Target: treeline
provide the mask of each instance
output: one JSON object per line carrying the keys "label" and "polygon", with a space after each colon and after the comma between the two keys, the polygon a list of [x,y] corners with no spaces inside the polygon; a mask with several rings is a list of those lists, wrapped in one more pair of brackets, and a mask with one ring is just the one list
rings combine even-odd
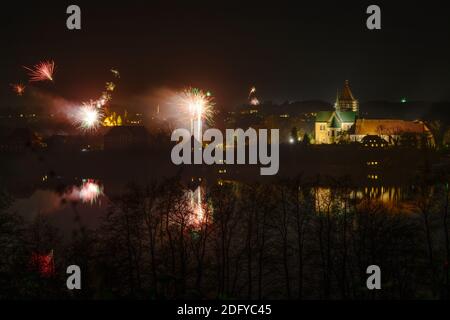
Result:
{"label": "treeline", "polygon": [[[245,184],[223,183],[208,188],[202,195],[201,210],[185,187],[177,178],[145,186],[130,185],[125,193],[111,201],[111,206],[100,227],[94,231],[84,228],[74,203],[76,231],[68,237],[63,237],[42,214],[29,224],[8,210],[9,202],[7,195],[1,196],[0,224],[0,299],[115,299],[119,298],[146,299],[368,299],[445,299],[449,297],[450,286],[449,281],[448,186],[444,184],[418,186],[410,209],[404,212],[370,199],[356,199],[350,187],[338,183],[328,192],[296,180],[275,184]],[[80,266],[82,273],[82,290],[69,291],[66,287],[66,267],[73,264]],[[371,265],[380,265],[382,289],[371,291],[366,288],[366,268]],[[32,262],[31,256],[38,254],[45,255],[52,251],[54,268],[46,273]]]}

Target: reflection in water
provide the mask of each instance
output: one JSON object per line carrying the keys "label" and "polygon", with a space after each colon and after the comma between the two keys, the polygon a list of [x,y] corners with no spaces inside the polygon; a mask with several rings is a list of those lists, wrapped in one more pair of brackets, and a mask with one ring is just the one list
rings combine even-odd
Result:
{"label": "reflection in water", "polygon": [[191,213],[189,224],[194,227],[201,227],[203,223],[207,223],[207,217],[205,213],[206,209],[204,201],[202,195],[203,190],[202,186],[198,186],[195,191],[189,190],[190,204],[192,215]]}
{"label": "reflection in water", "polygon": [[331,209],[331,205],[334,203],[342,202],[340,201],[339,201],[337,196],[333,193],[331,188],[318,187],[314,189],[315,213],[316,212],[327,212]]}
{"label": "reflection in water", "polygon": [[[67,230],[73,226],[74,213],[81,216],[83,223],[96,228],[111,204],[105,195],[103,185],[99,180],[86,179],[76,184],[58,190],[57,186],[50,190],[48,184],[53,181],[43,183],[47,188],[42,187],[26,197],[17,198],[11,209],[25,217],[31,219],[41,213],[51,214],[53,220],[59,225],[65,225]],[[352,189],[320,186],[313,187],[307,186],[302,186],[302,194],[309,208],[319,213],[346,211],[357,207],[360,203],[365,204],[367,199],[378,201],[393,209],[393,212],[412,212],[415,199],[417,199],[417,190],[413,185],[408,186],[377,186],[357,187]],[[207,200],[206,193],[208,187],[206,181],[202,181],[192,189],[186,188],[184,193],[183,222],[193,229],[197,231],[212,222],[212,202]],[[219,180],[218,185],[232,184],[230,191],[237,199],[241,199],[241,183],[237,181]],[[107,189],[111,195],[114,188],[108,185]],[[116,188],[118,193],[122,192],[122,188]]]}
{"label": "reflection in water", "polygon": [[352,201],[371,200],[378,201],[391,208],[398,208],[408,206],[412,200],[414,192],[414,186],[406,187],[398,187],[372,186],[354,190],[342,190],[334,188],[324,187],[318,187],[314,188],[315,208],[316,212],[326,212],[332,209],[344,209],[347,200]]}
{"label": "reflection in water", "polygon": [[45,188],[41,188],[34,191],[30,196],[24,197],[17,197],[10,208],[11,212],[16,212],[26,219],[33,219],[40,214],[50,214],[55,221],[60,225],[70,226],[72,222],[74,210],[82,216],[84,222],[95,227],[98,218],[104,215],[108,202],[106,197],[103,192],[103,185],[98,181],[91,179],[84,179],[80,184],[67,187],[62,190]]}
{"label": "reflection in water", "polygon": [[385,204],[388,204],[392,205],[396,204],[406,198],[402,196],[402,191],[400,187],[388,187],[379,186],[375,187],[367,187],[362,191],[356,192],[355,196],[357,199],[370,198],[368,199],[378,200]]}
{"label": "reflection in water", "polygon": [[55,273],[54,254],[52,249],[49,254],[39,254],[35,252],[32,253],[31,260],[31,267],[37,271],[42,277],[47,278],[52,277]]}
{"label": "reflection in water", "polygon": [[66,198],[72,201],[76,201],[80,200],[81,202],[86,203],[94,204],[99,198],[103,193],[103,188],[97,181],[90,179],[86,179],[88,180],[83,180],[81,187],[73,186],[71,190],[67,192],[63,195],[63,198]]}

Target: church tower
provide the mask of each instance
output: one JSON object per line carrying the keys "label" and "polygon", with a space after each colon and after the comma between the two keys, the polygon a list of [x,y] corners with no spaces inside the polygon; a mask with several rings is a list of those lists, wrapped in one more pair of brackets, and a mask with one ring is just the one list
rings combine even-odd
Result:
{"label": "church tower", "polygon": [[344,84],[344,88],[340,94],[338,91],[335,106],[335,110],[338,111],[352,111],[358,113],[359,109],[359,103],[354,97],[351,91],[348,80],[346,80]]}

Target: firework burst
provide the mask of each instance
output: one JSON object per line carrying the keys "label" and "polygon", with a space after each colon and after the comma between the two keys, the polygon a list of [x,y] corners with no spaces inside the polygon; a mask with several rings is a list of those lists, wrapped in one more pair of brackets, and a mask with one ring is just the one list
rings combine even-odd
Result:
{"label": "firework burst", "polygon": [[24,67],[25,69],[29,71],[30,80],[31,82],[46,81],[46,80],[53,81],[53,76],[55,68],[55,64],[54,61],[44,61],[39,63],[32,68]]}
{"label": "firework burst", "polygon": [[199,89],[193,88],[188,88],[183,91],[177,95],[176,102],[178,106],[182,108],[184,114],[186,114],[190,122],[191,129],[191,133],[198,138],[201,136],[202,131],[203,121],[211,123],[214,112],[213,106],[214,106],[213,98],[211,94],[206,93]]}
{"label": "firework burst", "polygon": [[88,103],[84,103],[76,112],[74,117],[74,121],[75,125],[77,125],[80,130],[87,131],[95,131],[101,125],[102,121],[103,114],[101,109],[97,108],[92,102]]}
{"label": "firework burst", "polygon": [[195,118],[204,120],[211,121],[214,114],[214,103],[212,95],[204,92],[202,90],[194,88],[188,88],[183,91],[178,97],[178,105],[183,108],[184,112],[188,114],[190,118]]}
{"label": "firework burst", "polygon": [[11,86],[13,90],[18,96],[22,96],[24,94],[26,86],[20,83],[17,84],[11,84]]}

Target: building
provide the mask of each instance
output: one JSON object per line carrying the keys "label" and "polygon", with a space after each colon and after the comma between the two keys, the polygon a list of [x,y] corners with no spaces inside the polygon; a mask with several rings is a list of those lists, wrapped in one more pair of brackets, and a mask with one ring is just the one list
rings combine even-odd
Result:
{"label": "building", "polygon": [[364,147],[375,148],[383,148],[388,146],[388,142],[381,137],[377,135],[367,135],[363,137],[360,142]]}
{"label": "building", "polygon": [[358,119],[359,103],[354,97],[351,91],[348,80],[346,79],[342,92],[337,94],[334,111],[322,111],[317,113],[315,123],[315,144],[330,144],[345,141],[358,142],[368,147],[385,147],[389,145],[417,147],[425,144],[430,145],[434,145],[433,137],[430,131],[424,123],[420,121],[410,121],[394,119]]}
{"label": "building", "polygon": [[420,121],[411,121],[391,119],[357,119],[354,127],[350,133],[350,137],[351,141],[360,142],[367,136],[377,136],[381,138],[390,145],[407,145],[411,146],[418,143],[424,139],[430,145],[434,145],[433,137],[430,131],[424,123]]}
{"label": "building", "polygon": [[337,94],[336,101],[334,105],[335,111],[321,111],[317,113],[315,123],[315,144],[329,144],[339,142],[339,140],[346,136],[349,131],[354,124],[359,111],[359,103],[354,97],[351,91],[348,80],[346,79],[342,92]]}
{"label": "building", "polygon": [[110,129],[104,136],[104,149],[107,150],[138,149],[142,149],[147,147],[149,143],[149,133],[144,126],[115,126]]}
{"label": "building", "polygon": [[351,128],[354,124],[356,119],[356,112],[350,111],[322,111],[317,113],[316,117],[315,126],[315,144],[329,144],[338,142]]}

